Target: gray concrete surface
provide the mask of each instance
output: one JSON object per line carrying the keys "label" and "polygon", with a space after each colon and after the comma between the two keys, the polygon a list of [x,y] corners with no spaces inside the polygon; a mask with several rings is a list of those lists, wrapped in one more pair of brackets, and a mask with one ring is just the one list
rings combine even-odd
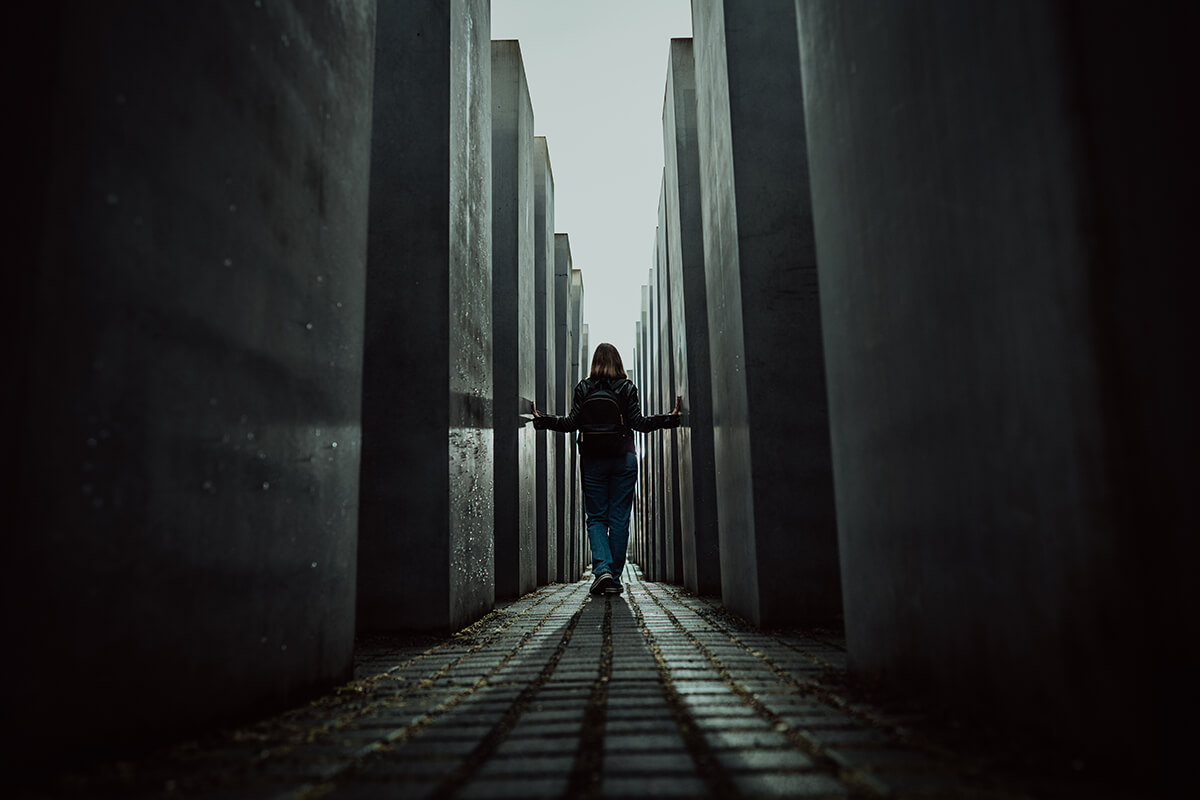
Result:
{"label": "gray concrete surface", "polygon": [[[554,184],[547,140],[543,137],[535,137],[535,231],[535,361],[535,397],[539,410],[549,409],[554,403],[557,376],[556,372],[555,275]],[[537,583],[542,586],[558,580],[557,529],[558,525],[557,450],[555,443],[559,437],[548,431],[535,432],[536,448],[536,497]]]}
{"label": "gray concrete surface", "polygon": [[10,266],[6,326],[17,320],[4,392],[17,443],[6,470],[3,599],[5,765],[29,766],[86,742],[97,749],[213,725],[253,709],[280,708],[348,677],[352,656],[367,200],[374,3],[346,2],[336,16],[305,2],[267,10],[229,2],[167,9],[151,3],[20,9],[22,53],[35,53],[11,99],[13,166],[8,180],[17,257]]}
{"label": "gray concrete surface", "polygon": [[[662,438],[648,433],[644,438],[645,448],[645,463],[650,475],[648,500],[649,504],[650,549],[647,565],[647,577],[660,582],[666,578],[665,548],[666,544],[665,509],[661,445]],[[657,399],[662,363],[660,356],[661,340],[661,330],[659,322],[660,307],[657,286],[659,240],[661,236],[661,228],[657,228],[651,259],[652,268],[648,271],[646,302],[648,373],[644,387],[640,387],[643,411],[651,410]]]}
{"label": "gray concrete surface", "polygon": [[[644,439],[645,462],[650,475],[648,501],[650,547],[646,564],[648,577],[653,580],[664,580],[663,547],[662,484],[656,446],[660,440],[651,434],[645,434]],[[644,411],[653,396],[653,388],[657,383],[660,366],[656,355],[658,351],[658,327],[656,314],[655,272],[653,266],[648,272],[646,289],[647,351],[647,362],[646,395],[642,402]],[[655,254],[658,249],[655,242]]]}
{"label": "gray concrete surface", "polygon": [[[586,520],[586,512],[582,490],[582,479],[577,481],[577,500],[578,508],[574,563],[577,568],[564,580],[575,580],[590,563],[590,544],[587,537]],[[588,324],[580,322],[580,349],[579,380],[590,374],[590,357]],[[580,271],[580,319],[583,319],[582,271]],[[580,472],[578,461],[576,467],[576,473]]]}
{"label": "gray concrete surface", "polygon": [[[654,521],[656,517],[653,511],[654,480],[649,454],[649,435],[638,433],[637,446],[640,455],[639,474],[642,490],[636,501],[640,505],[643,528],[641,540],[641,550],[637,556],[637,563],[642,565],[648,578],[652,572],[654,545]],[[641,382],[648,384],[652,382],[650,331],[649,320],[649,286],[643,284],[640,288],[641,296],[641,305],[639,327],[641,334],[640,342],[641,362]]]}
{"label": "gray concrete surface", "polygon": [[[669,266],[671,243],[668,221],[666,175],[665,168],[660,186],[658,249],[656,255],[657,292],[661,309],[659,321],[659,378],[656,382],[654,402],[646,411],[656,414],[668,413],[673,407],[678,385],[675,370],[676,353],[685,346],[683,342],[675,340],[674,329],[673,291]],[[663,493],[664,561],[664,576],[668,583],[683,584],[683,564],[678,455],[678,428],[671,428],[657,432]]]}
{"label": "gray concrete surface", "polygon": [[[631,515],[631,524],[628,557],[630,561],[643,562],[644,543],[644,511],[645,471],[640,462]],[[627,365],[627,372],[631,372],[633,382],[637,385],[643,374],[643,351],[641,322],[640,318],[634,322],[634,339],[633,366]],[[635,431],[633,435],[635,447],[640,454],[641,448],[641,435]]]}
{"label": "gray concrete surface", "polygon": [[42,60],[27,72],[37,94],[12,111],[14,168],[7,185],[19,204],[6,324],[19,319],[4,390],[16,437],[5,479],[7,520],[0,550],[9,568],[2,587],[5,722],[21,729],[4,752],[4,764],[28,764],[102,734],[108,745],[215,724],[253,709],[278,708],[346,678],[352,665],[355,519],[361,430],[359,412],[371,82],[372,5],[350,1],[332,21],[316,7],[288,6],[273,14],[228,3],[167,13],[152,4],[25,11],[24,44]]}
{"label": "gray concrete surface", "polygon": [[[1198,440],[1196,380],[1179,367],[1193,358],[1196,318],[1186,307],[1197,283],[1181,214],[1192,192],[1176,167],[1191,143],[1173,116],[1185,74],[1177,69],[1186,27],[1175,13],[1142,15],[1110,2],[1080,5],[932,3],[919,8],[859,3],[801,3],[804,85],[829,384],[851,667],[1038,738],[1108,755],[1142,752],[1146,762],[1182,766],[1190,757],[1169,729],[1195,708],[1196,616],[1196,521],[1189,482]],[[1111,644],[1133,630],[1157,643],[1155,655]]]}
{"label": "gray concrete surface", "polygon": [[378,18],[373,130],[363,406],[364,441],[359,520],[358,627],[362,630],[429,629],[454,630],[486,613],[493,605],[491,234],[491,134],[490,12],[488,2],[457,0],[445,6],[382,4]]}
{"label": "gray concrete surface", "polygon": [[[560,575],[560,580],[569,581],[577,579],[585,562],[590,562],[590,551],[584,540],[585,522],[581,485],[579,478],[579,460],[578,451],[574,444],[575,438],[573,434],[567,436],[570,447],[570,483],[571,505],[570,522],[566,534],[567,550],[566,571]],[[568,326],[570,338],[570,373],[567,409],[568,413],[575,385],[589,373],[590,364],[583,363],[587,356],[583,351],[584,288],[581,269],[570,268]]]}
{"label": "gray concrete surface", "polygon": [[[556,361],[555,402],[549,412],[563,417],[569,413],[574,385],[572,381],[571,340],[569,323],[570,311],[570,278],[572,267],[569,234],[555,232],[555,357]],[[557,570],[560,580],[564,580],[568,573],[569,554],[568,549],[572,496],[576,482],[573,459],[574,445],[572,436],[563,435],[554,437],[557,475],[556,484],[556,501],[558,510],[556,538],[556,546],[558,555]]]}
{"label": "gray concrete surface", "polygon": [[497,598],[514,599],[537,586],[536,434],[528,420],[529,404],[536,394],[535,181],[534,117],[519,44],[516,40],[491,42],[492,96],[492,318],[494,439],[495,590]]}
{"label": "gray concrete surface", "polygon": [[683,396],[682,424],[677,430],[677,471],[681,567],[678,581],[700,595],[719,595],[721,590],[713,440],[713,427],[707,303],[705,281],[693,47],[692,39],[671,39],[663,114],[668,256],[672,318],[672,346],[675,393]]}
{"label": "gray concrete surface", "polygon": [[841,594],[825,382],[798,49],[794,31],[796,10],[792,0],[694,0],[693,12],[704,251],[708,305],[717,501],[720,530],[738,532],[719,539],[723,601],[759,624],[834,622],[841,613]]}

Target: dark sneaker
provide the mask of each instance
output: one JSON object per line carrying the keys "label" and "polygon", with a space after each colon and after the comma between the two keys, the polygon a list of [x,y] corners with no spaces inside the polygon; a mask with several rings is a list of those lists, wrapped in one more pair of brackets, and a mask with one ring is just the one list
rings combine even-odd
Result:
{"label": "dark sneaker", "polygon": [[623,587],[619,580],[613,577],[611,585],[606,588],[606,593],[611,594],[619,594],[623,592]]}
{"label": "dark sneaker", "polygon": [[593,595],[601,595],[607,592],[614,584],[612,577],[609,573],[602,573],[595,578],[590,590]]}

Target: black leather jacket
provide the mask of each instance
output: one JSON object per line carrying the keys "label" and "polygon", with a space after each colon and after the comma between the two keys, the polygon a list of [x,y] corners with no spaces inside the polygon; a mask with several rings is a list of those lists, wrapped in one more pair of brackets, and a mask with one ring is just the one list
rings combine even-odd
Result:
{"label": "black leather jacket", "polygon": [[[674,428],[679,426],[681,417],[674,414],[642,415],[638,390],[632,381],[623,378],[608,382],[609,388],[622,403],[624,420],[630,430],[625,435],[627,453],[636,453],[632,431],[647,433],[664,428]],[[602,382],[589,377],[579,382],[575,388],[571,412],[566,416],[542,415],[533,419],[534,428],[538,430],[547,429],[562,432],[571,432],[579,429],[579,416],[584,400],[594,387]]]}

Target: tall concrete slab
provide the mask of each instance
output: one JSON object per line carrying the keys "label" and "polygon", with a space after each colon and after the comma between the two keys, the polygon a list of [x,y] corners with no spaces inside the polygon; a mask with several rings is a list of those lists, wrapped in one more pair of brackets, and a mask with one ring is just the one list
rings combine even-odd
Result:
{"label": "tall concrete slab", "polygon": [[[650,434],[646,437],[648,468],[650,475],[651,514],[650,525],[651,530],[650,579],[656,581],[665,581],[665,509],[662,462],[661,437]],[[649,353],[648,363],[649,371],[641,399],[644,413],[657,405],[661,367],[661,328],[658,317],[660,310],[657,286],[657,261],[661,228],[656,228],[655,239],[651,256],[652,268],[648,271],[647,290],[648,349]]]}
{"label": "tall concrete slab", "polygon": [[[646,412],[656,408],[660,403],[663,376],[664,352],[668,344],[663,338],[663,323],[662,319],[664,308],[659,284],[662,272],[660,256],[664,249],[664,234],[661,224],[656,229],[651,263],[653,264],[650,280],[653,347],[653,381],[647,388],[643,403]],[[655,563],[656,581],[667,581],[669,534],[667,511],[668,505],[668,486],[665,464],[664,440],[662,436],[651,436],[650,440],[656,488],[655,521],[657,542]]]}
{"label": "tall concrete slab", "polygon": [[[646,576],[652,581],[660,581],[661,575],[658,562],[659,554],[659,494],[661,487],[659,482],[658,465],[654,457],[654,438],[649,434],[642,434],[642,461],[646,476]],[[647,396],[642,399],[643,407],[653,390],[655,373],[654,362],[655,345],[654,338],[654,303],[650,288],[654,280],[654,271],[650,270],[646,283],[642,288],[642,332],[646,340],[646,378],[643,382]]]}
{"label": "tall concrete slab", "polygon": [[[659,352],[660,376],[656,384],[656,404],[650,409],[652,413],[666,413],[673,405],[676,385],[674,367],[676,348],[680,346],[673,338],[673,322],[672,293],[668,263],[670,247],[667,220],[667,198],[665,169],[660,189],[658,249],[656,255],[657,290],[661,307],[659,336],[661,344]],[[659,431],[657,437],[660,443],[661,463],[664,498],[663,520],[665,548],[664,553],[664,577],[667,582],[682,584],[683,567],[679,501],[678,447],[677,428]]]}
{"label": "tall concrete slab", "polygon": [[494,440],[495,586],[497,599],[513,599],[534,590],[537,584],[536,453],[535,433],[526,415],[535,393],[536,366],[535,209],[535,156],[532,107],[518,41],[508,40],[491,42],[492,96],[492,292]]}
{"label": "tall concrete slab", "polygon": [[[579,462],[577,449],[574,445],[574,435],[571,435],[572,483],[572,519],[568,539],[568,570],[564,580],[575,581],[581,576],[585,560],[589,559],[589,548],[585,539],[585,513],[583,505],[581,482],[579,478]],[[569,311],[569,326],[571,334],[571,393],[576,384],[587,375],[589,365],[583,363],[585,356],[583,349],[583,313],[584,304],[582,270],[572,268],[570,272]]]}
{"label": "tall concrete slab", "polygon": [[[575,531],[578,523],[580,486],[578,456],[574,434],[567,434],[565,438],[568,462],[567,472],[570,480],[567,489],[567,503],[566,526],[564,533],[564,565],[563,580],[568,582],[575,579],[572,566]],[[567,354],[568,364],[568,384],[573,388],[577,382],[574,378],[574,371],[577,365],[570,354],[576,349],[577,332],[568,326],[567,342],[570,349]],[[572,407],[569,400],[566,408]]]}
{"label": "tall concrete slab", "polygon": [[61,769],[63,752],[105,758],[297,703],[352,675],[364,298],[375,3],[349,1],[333,16],[311,3],[264,10],[247,3],[120,6],[35,4],[23,9],[22,41],[40,61],[14,82],[16,123],[7,134],[14,157],[6,182],[19,210],[11,210],[9,238],[19,258],[6,275],[12,350],[4,388],[16,445],[5,485],[3,640],[6,786],[21,785],[21,770]]}
{"label": "tall concrete slab", "polygon": [[372,145],[369,251],[363,389],[364,440],[360,515],[358,622],[360,630],[455,630],[484,614],[493,606],[492,424],[491,149],[490,9],[482,0],[459,0],[444,5],[387,3],[379,5]]}
{"label": "tall concrete slab", "polygon": [[[578,453],[574,434],[567,434],[565,438],[568,451],[568,473],[570,481],[568,488],[568,503],[567,526],[564,533],[565,554],[563,580],[569,582],[576,579],[575,560],[578,554],[578,531],[582,524],[581,487]],[[569,329],[568,342],[572,352],[577,351],[577,331]],[[574,378],[574,374],[578,364],[573,359],[570,363],[572,389],[577,382]]]}
{"label": "tall concrete slab", "polygon": [[[653,463],[650,459],[649,436],[640,432],[637,436],[637,451],[642,463],[638,465],[646,492],[644,496],[646,524],[646,560],[642,561],[643,577],[651,581],[654,570],[654,484]],[[648,385],[650,378],[650,290],[648,282],[641,285],[642,297],[642,383],[638,385],[638,390],[642,391],[642,385]]]}
{"label": "tall concrete slab", "polygon": [[[632,539],[630,560],[640,565],[644,563],[645,509],[645,471],[640,462],[642,450],[642,434],[635,431],[634,436],[635,447],[639,455],[639,467],[633,513],[636,523]],[[636,386],[644,373],[643,362],[645,348],[643,342],[642,325],[639,319],[634,325],[636,377],[634,381]]]}
{"label": "tall concrete slab", "polygon": [[670,294],[673,367],[676,392],[684,397],[681,426],[673,432],[677,434],[678,503],[683,585],[699,595],[719,595],[721,590],[712,407],[707,304],[705,282],[702,217],[700,202],[699,144],[697,139],[695,75],[692,39],[671,40],[663,116],[666,199],[667,261],[670,274]]}
{"label": "tall concrete slab", "polygon": [[720,537],[722,595],[724,603],[760,625],[840,623],[840,583],[817,281],[794,5],[790,0],[693,0],[693,16],[700,174],[709,331],[718,521],[721,530],[739,534]]}
{"label": "tall concrete slab", "polygon": [[[555,347],[556,329],[554,306],[556,293],[555,282],[554,182],[546,137],[535,137],[535,232],[535,350],[536,356],[535,399],[539,409],[549,409],[555,405],[556,377]],[[555,441],[563,437],[550,431],[538,431],[534,433],[536,441],[536,492],[537,584],[544,585],[558,580],[557,527],[558,523],[556,450]]]}
{"label": "tall concrete slab", "polygon": [[[552,413],[561,416],[569,413],[574,384],[571,380],[570,335],[569,328],[571,256],[568,234],[554,233],[555,341],[555,402],[550,408]],[[558,509],[556,534],[557,572],[561,581],[567,581],[568,538],[571,522],[571,499],[576,481],[573,470],[572,455],[574,448],[571,435],[559,435],[554,438],[556,466],[556,504]]]}
{"label": "tall concrete slab", "polygon": [[[649,438],[647,434],[638,433],[638,449],[640,461],[640,474],[643,487],[644,548],[642,565],[645,577],[649,578],[653,570],[653,478],[649,453]],[[641,363],[642,381],[638,386],[649,385],[651,372],[650,368],[649,301],[649,288],[647,283],[640,287],[641,294],[640,327],[642,333],[641,344],[642,359]]]}
{"label": "tall concrete slab", "polygon": [[[1197,660],[1197,514],[1193,494],[1200,400],[1192,371],[1180,366],[1194,360],[1196,276],[1184,211],[1194,190],[1178,168],[1194,145],[1173,118],[1185,75],[1176,66],[1186,47],[1182,11],[1139,15],[1110,3],[1083,4],[1069,13],[1055,5],[934,3],[906,9],[865,2],[805,2],[800,27],[842,549],[850,666],[974,715],[1062,743],[1076,757],[1093,752],[1184,770],[1183,742],[1165,729],[1168,716],[1187,715]],[[1118,644],[1132,630],[1150,649]]]}
{"label": "tall concrete slab", "polygon": [[[590,541],[588,537],[586,523],[586,512],[582,492],[582,479],[580,482],[579,509],[580,507],[579,546],[577,561],[581,570],[590,563]],[[590,357],[588,325],[585,323],[581,325],[580,350],[580,380],[590,374]],[[581,304],[581,318],[582,316],[582,302]]]}
{"label": "tall concrete slab", "polygon": [[571,356],[572,360],[572,381],[576,383],[588,375],[590,364],[586,363],[587,354],[584,350],[583,336],[585,327],[584,321],[584,287],[582,270],[573,267],[571,271],[570,296],[570,321],[571,329],[575,336],[575,343],[572,348]]}

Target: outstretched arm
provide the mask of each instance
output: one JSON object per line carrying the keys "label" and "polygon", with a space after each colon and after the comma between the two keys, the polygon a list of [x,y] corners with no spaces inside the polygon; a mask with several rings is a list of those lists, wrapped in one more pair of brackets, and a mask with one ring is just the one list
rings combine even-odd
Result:
{"label": "outstretched arm", "polygon": [[669,414],[665,414],[646,416],[641,413],[640,401],[637,389],[635,385],[631,387],[629,407],[626,412],[627,422],[632,429],[641,432],[646,433],[661,429],[678,427],[680,423],[679,411],[682,397],[677,395],[675,409]]}
{"label": "outstretched arm", "polygon": [[531,409],[533,413],[533,422],[535,430],[552,430],[562,432],[570,432],[578,429],[578,418],[584,397],[583,385],[581,381],[575,388],[571,413],[563,417],[538,413],[535,405],[531,403]]}

